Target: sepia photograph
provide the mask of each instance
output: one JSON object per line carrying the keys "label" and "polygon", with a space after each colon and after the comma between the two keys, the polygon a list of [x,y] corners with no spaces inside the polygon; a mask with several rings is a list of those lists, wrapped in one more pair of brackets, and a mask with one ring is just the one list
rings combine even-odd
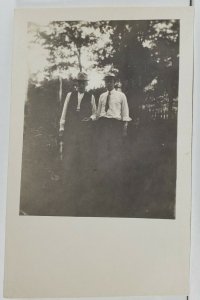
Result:
{"label": "sepia photograph", "polygon": [[166,219],[176,219],[176,209],[177,121],[179,97],[178,93],[179,81],[179,20],[175,19],[146,20],[73,21],[27,22],[27,58],[28,80],[26,99],[24,106],[24,121],[20,205],[19,215],[52,216],[143,218]]}
{"label": "sepia photograph", "polygon": [[7,200],[4,296],[8,298],[48,298],[169,296],[189,295],[191,200],[192,132],[193,52],[193,23],[194,9],[187,7],[103,7],[28,8],[16,9],[14,20],[12,77]]}

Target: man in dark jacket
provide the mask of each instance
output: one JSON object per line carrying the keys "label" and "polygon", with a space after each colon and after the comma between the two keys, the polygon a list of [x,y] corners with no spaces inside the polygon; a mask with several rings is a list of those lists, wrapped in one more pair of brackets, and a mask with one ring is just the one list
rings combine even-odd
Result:
{"label": "man in dark jacket", "polygon": [[92,167],[93,161],[92,150],[92,128],[91,121],[96,119],[96,105],[94,96],[90,93],[86,91],[86,87],[88,82],[87,74],[80,72],[77,77],[77,91],[72,92],[67,94],[64,104],[62,113],[60,121],[60,129],[59,134],[64,143],[63,158],[64,169],[66,176],[67,180],[74,182],[82,178],[89,176],[88,172],[90,172]]}

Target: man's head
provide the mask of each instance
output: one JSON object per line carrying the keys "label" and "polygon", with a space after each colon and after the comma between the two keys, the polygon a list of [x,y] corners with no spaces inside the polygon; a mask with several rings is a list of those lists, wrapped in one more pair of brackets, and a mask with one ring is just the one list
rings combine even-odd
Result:
{"label": "man's head", "polygon": [[107,74],[106,74],[105,78],[104,76],[105,85],[108,91],[110,91],[114,89],[115,83],[115,75],[113,73],[109,73]]}
{"label": "man's head", "polygon": [[77,84],[78,92],[83,93],[85,92],[86,87],[88,83],[88,78],[87,74],[83,72],[79,72],[77,78]]}

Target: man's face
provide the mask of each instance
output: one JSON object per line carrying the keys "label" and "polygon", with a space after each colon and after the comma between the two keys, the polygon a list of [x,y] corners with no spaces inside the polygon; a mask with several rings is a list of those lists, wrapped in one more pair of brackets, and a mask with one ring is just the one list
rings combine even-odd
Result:
{"label": "man's face", "polygon": [[78,92],[83,93],[84,93],[87,85],[87,81],[78,81]]}
{"label": "man's face", "polygon": [[115,82],[113,77],[107,77],[109,78],[105,78],[105,85],[108,91],[110,91],[114,89],[114,86]]}

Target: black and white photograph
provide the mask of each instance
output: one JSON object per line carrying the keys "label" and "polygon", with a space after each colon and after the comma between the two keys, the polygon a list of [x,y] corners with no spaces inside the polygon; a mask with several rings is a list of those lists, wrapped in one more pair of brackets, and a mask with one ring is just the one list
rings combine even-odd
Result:
{"label": "black and white photograph", "polygon": [[179,83],[179,29],[180,21],[176,19],[127,20],[75,21],[27,22],[27,60],[28,78],[26,100],[24,106],[24,122],[20,202],[19,215],[24,216],[52,216],[97,217],[176,219],[177,122],[179,97],[178,93]]}
{"label": "black and white photograph", "polygon": [[6,220],[6,232],[4,296],[8,298],[61,298],[177,296],[189,294],[190,251],[191,235],[190,231],[191,217],[192,132],[193,54],[193,32],[194,10],[190,7],[142,7],[113,5],[97,7],[20,8],[15,10],[14,21],[10,123]]}

